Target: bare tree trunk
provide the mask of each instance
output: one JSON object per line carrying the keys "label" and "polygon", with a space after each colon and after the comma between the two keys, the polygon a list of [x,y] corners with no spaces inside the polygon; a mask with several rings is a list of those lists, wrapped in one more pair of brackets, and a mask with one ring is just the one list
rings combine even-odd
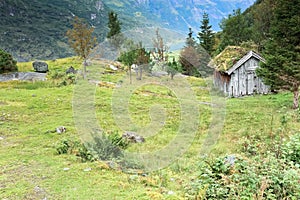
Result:
{"label": "bare tree trunk", "polygon": [[294,89],[293,94],[294,94],[293,109],[298,109],[299,107],[299,86],[296,86]]}
{"label": "bare tree trunk", "polygon": [[142,75],[143,69],[143,65],[139,66],[139,72],[140,70],[139,75],[139,80],[142,80]]}
{"label": "bare tree trunk", "polygon": [[131,72],[132,69],[130,65],[129,69],[130,83],[131,85],[132,83],[132,70]]}
{"label": "bare tree trunk", "polygon": [[136,79],[137,80],[139,80],[139,66],[136,65],[135,67]]}
{"label": "bare tree trunk", "polygon": [[84,65],[83,63],[84,67],[83,74],[83,78],[86,79],[86,74],[87,70],[86,69],[87,65],[87,61],[88,60],[84,59]]}

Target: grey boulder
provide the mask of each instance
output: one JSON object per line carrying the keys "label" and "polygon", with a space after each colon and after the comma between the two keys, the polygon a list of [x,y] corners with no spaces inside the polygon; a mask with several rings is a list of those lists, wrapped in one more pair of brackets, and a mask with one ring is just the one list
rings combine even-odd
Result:
{"label": "grey boulder", "polygon": [[39,72],[44,73],[48,72],[48,64],[46,62],[40,61],[34,61],[36,62],[32,62],[34,63],[32,64],[35,71],[35,72]]}
{"label": "grey boulder", "polygon": [[125,132],[124,134],[123,132],[122,138],[126,139],[131,142],[136,143],[141,143],[145,142],[145,141],[144,137],[143,137],[139,135],[134,132]]}
{"label": "grey boulder", "polygon": [[70,67],[66,70],[66,74],[76,74],[77,73],[77,69],[76,71],[72,66]]}

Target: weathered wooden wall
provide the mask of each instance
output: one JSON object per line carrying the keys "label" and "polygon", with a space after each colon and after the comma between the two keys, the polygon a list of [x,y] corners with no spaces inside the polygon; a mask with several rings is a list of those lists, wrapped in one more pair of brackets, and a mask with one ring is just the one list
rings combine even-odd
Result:
{"label": "weathered wooden wall", "polygon": [[214,86],[220,90],[226,93],[227,93],[228,89],[228,85],[230,81],[230,76],[224,73],[222,73],[218,71],[215,70],[214,73]]}
{"label": "weathered wooden wall", "polygon": [[252,57],[242,65],[233,72],[230,76],[230,80],[228,85],[228,89],[225,93],[229,96],[236,97],[248,95],[259,94],[265,94],[269,92],[269,88],[263,83],[261,79],[257,77],[255,71],[259,66],[259,60],[253,57]]}

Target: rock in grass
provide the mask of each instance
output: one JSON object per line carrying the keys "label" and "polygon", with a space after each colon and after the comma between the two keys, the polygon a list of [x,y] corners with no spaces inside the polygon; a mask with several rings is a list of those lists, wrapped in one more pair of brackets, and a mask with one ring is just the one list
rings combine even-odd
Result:
{"label": "rock in grass", "polygon": [[66,70],[66,74],[76,74],[77,73],[77,69],[76,71],[72,65],[71,67],[70,67]]}
{"label": "rock in grass", "polygon": [[145,141],[144,137],[143,137],[139,135],[134,132],[125,132],[122,136],[122,138],[126,139],[131,142],[137,143],[141,143],[145,142]]}
{"label": "rock in grass", "polygon": [[119,69],[113,65],[110,64],[109,66],[111,70],[116,71]]}
{"label": "rock in grass", "polygon": [[56,132],[60,134],[66,132],[66,128],[63,126],[58,127],[56,128]]}
{"label": "rock in grass", "polygon": [[35,72],[39,72],[44,73],[48,72],[48,64],[46,62],[40,61],[34,61],[32,64],[35,71]]}
{"label": "rock in grass", "polygon": [[60,134],[66,132],[66,128],[64,126],[60,126],[60,127],[55,128],[57,129],[48,130],[45,132],[46,134],[51,133],[56,133]]}
{"label": "rock in grass", "polygon": [[111,82],[100,81],[96,84],[98,84],[98,86],[108,88],[115,88],[116,86],[116,84]]}
{"label": "rock in grass", "polygon": [[234,166],[236,160],[236,156],[234,155],[228,155],[225,159],[225,163],[231,164],[230,165],[230,166]]}
{"label": "rock in grass", "polygon": [[82,171],[87,172],[88,172],[92,170],[91,168],[87,168]]}

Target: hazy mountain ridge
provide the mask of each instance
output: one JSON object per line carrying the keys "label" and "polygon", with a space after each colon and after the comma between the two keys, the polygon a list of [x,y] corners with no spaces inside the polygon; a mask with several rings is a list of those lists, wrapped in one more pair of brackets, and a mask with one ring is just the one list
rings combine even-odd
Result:
{"label": "hazy mountain ridge", "polygon": [[252,5],[256,0],[127,0],[117,1],[103,0],[108,6],[123,15],[126,15],[134,17],[138,20],[138,18],[143,17],[147,19],[155,22],[160,23],[166,28],[174,29],[182,31],[187,32],[188,28],[192,26],[195,30],[199,28],[203,13],[206,12],[209,14],[210,20],[214,30],[220,30],[219,25],[220,21],[234,10],[240,8],[244,10]]}
{"label": "hazy mountain ridge", "polygon": [[107,14],[109,10],[113,10],[117,13],[122,24],[122,31],[129,30],[134,27],[151,27],[160,26],[178,31],[182,33],[187,33],[189,27],[193,27],[194,32],[198,32],[203,12],[209,13],[210,19],[214,30],[218,30],[218,24],[222,18],[226,17],[233,9],[240,8],[244,9],[250,6],[256,0],[75,0],[45,0],[41,1],[37,0],[28,1],[20,0],[4,0],[0,2],[0,48],[12,53],[17,60],[50,59],[69,56],[73,54],[68,45],[65,34],[71,23],[72,18],[76,15],[87,20],[91,25],[95,27],[95,33],[100,43],[104,39],[108,30],[107,25]]}

